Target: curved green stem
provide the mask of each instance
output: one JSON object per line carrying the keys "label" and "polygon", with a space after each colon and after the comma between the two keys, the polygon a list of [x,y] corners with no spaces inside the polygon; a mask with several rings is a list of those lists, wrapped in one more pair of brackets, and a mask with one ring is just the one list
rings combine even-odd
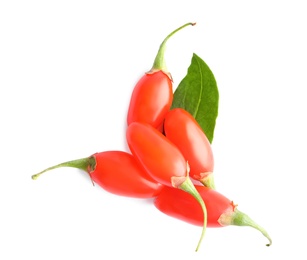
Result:
{"label": "curved green stem", "polygon": [[88,169],[94,169],[96,164],[95,158],[91,156],[92,157],[83,158],[75,160],[73,160],[65,162],[59,164],[48,168],[36,174],[32,175],[32,179],[35,180],[42,174],[48,171],[59,168],[64,167],[71,167],[83,170],[87,172],[88,172]]}
{"label": "curved green stem", "polygon": [[196,250],[197,252],[203,239],[204,238],[207,225],[207,210],[204,202],[202,198],[196,189],[194,185],[189,177],[187,177],[184,182],[180,185],[179,184],[179,188],[187,192],[193,196],[198,202],[201,206],[204,214],[204,222],[202,232],[200,239],[196,248]]}
{"label": "curved green stem", "polygon": [[185,27],[189,26],[190,25],[194,26],[197,23],[187,23],[182,26],[178,28],[169,34],[164,40],[161,44],[157,54],[154,61],[152,68],[150,71],[151,72],[161,70],[167,73],[167,69],[164,57],[164,55],[166,47],[166,43],[170,37],[171,37],[177,32]]}
{"label": "curved green stem", "polygon": [[228,225],[243,226],[248,226],[254,228],[259,231],[267,238],[269,242],[266,246],[270,246],[272,244],[272,240],[266,230],[249,217],[249,216],[235,208],[233,212],[227,212],[221,215],[220,219],[218,220],[220,224],[224,226]]}
{"label": "curved green stem", "polygon": [[244,213],[236,209],[234,210],[232,221],[232,225],[243,226],[247,226],[252,227],[256,229],[262,233],[269,241],[269,243],[265,245],[267,246],[269,246],[272,244],[272,240],[266,230],[260,226],[247,215]]}

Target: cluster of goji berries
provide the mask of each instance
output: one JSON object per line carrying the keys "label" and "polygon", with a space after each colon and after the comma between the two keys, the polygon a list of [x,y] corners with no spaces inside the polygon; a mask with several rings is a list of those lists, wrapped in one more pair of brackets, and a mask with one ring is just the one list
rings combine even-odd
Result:
{"label": "cluster of goji berries", "polygon": [[266,231],[245,214],[238,210],[234,203],[215,189],[213,173],[214,167],[214,159],[210,143],[204,132],[194,117],[187,111],[181,108],[171,109],[173,98],[173,89],[172,78],[165,65],[164,54],[166,42],[173,34],[192,23],[188,23],[180,27],[167,36],[160,47],[151,70],[144,75],[137,83],[132,93],[127,116],[126,138],[130,151],[104,151],[81,159],[65,162],[51,167],[31,177],[35,179],[44,172],[61,167],[74,167],[86,171],[94,182],[110,193],[125,196],[139,198],[154,198],[154,206],[164,213],[192,224],[202,226],[203,230],[196,251],[200,244],[205,233],[206,227],[218,227],[230,225],[250,226],[259,230],[269,241],[268,246],[272,242]]}

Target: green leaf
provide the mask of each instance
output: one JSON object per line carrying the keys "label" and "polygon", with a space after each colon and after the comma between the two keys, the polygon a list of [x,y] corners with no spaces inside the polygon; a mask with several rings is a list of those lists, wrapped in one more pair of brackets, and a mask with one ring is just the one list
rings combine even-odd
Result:
{"label": "green leaf", "polygon": [[212,143],[216,121],[218,114],[218,110],[219,94],[217,84],[214,75],[206,63],[198,56],[194,53],[186,75],[179,84],[174,93],[174,97],[172,105],[172,108],[182,108],[189,112],[194,117],[201,127],[209,140]]}

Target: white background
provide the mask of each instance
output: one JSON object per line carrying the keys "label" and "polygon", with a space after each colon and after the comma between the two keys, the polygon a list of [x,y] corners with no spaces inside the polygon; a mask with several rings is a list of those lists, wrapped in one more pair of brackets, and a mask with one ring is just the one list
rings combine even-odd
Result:
{"label": "white background", "polygon": [[[292,0],[286,1],[169,1],[161,0],[149,1],[125,0],[103,1],[11,1],[0,2],[0,151],[1,161],[0,184],[0,259],[89,259],[174,259],[178,257],[189,259],[277,259],[281,257],[306,260],[306,165],[307,129],[306,125],[307,51],[306,29],[307,21],[305,1]],[[154,208],[150,201],[119,197],[106,192],[97,186],[93,187],[87,175],[77,169],[65,168],[47,173],[36,181],[31,180],[31,175],[57,163],[89,156],[95,152],[110,150],[126,150],[125,136],[127,107],[135,83],[151,67],[159,45],[168,33],[187,22],[197,22],[196,26],[186,28],[169,39],[166,56],[167,65],[174,78],[174,90],[185,75],[193,53],[201,57],[210,67],[216,78],[220,93],[219,115],[212,147],[215,155],[215,179],[218,190],[239,204],[239,208],[267,229],[273,240],[273,246],[265,247],[266,240],[259,232],[250,228],[231,227],[208,230],[199,252],[194,252],[202,229],[166,216]]]}

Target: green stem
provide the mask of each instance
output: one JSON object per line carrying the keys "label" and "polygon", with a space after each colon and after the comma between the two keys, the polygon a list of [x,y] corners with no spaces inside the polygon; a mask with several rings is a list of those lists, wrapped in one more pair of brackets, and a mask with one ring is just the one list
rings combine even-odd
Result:
{"label": "green stem", "polygon": [[59,168],[64,167],[71,167],[83,170],[87,172],[88,172],[88,169],[94,169],[96,164],[95,158],[93,156],[89,157],[65,162],[59,164],[48,168],[36,174],[32,175],[32,179],[35,180],[42,174],[48,171]]}
{"label": "green stem", "polygon": [[197,252],[203,239],[204,238],[207,224],[207,210],[204,202],[202,198],[196,189],[194,185],[189,177],[187,177],[183,183],[179,186],[179,188],[187,192],[193,196],[198,202],[201,206],[204,214],[204,223],[201,236],[197,246],[196,250]]}
{"label": "green stem", "polygon": [[156,71],[161,70],[167,73],[167,69],[164,56],[165,51],[166,47],[166,43],[171,36],[172,36],[178,31],[190,25],[194,26],[197,23],[187,23],[182,26],[178,28],[169,34],[164,40],[161,44],[157,54],[154,61],[152,68],[149,73],[152,72]]}
{"label": "green stem", "polygon": [[267,232],[264,228],[260,226],[246,214],[240,211],[239,211],[236,207],[234,211],[230,213],[226,213],[220,217],[219,221],[221,225],[227,225],[244,226],[248,226],[254,228],[262,233],[269,241],[269,243],[265,245],[268,246],[269,246],[272,244],[272,240]]}

